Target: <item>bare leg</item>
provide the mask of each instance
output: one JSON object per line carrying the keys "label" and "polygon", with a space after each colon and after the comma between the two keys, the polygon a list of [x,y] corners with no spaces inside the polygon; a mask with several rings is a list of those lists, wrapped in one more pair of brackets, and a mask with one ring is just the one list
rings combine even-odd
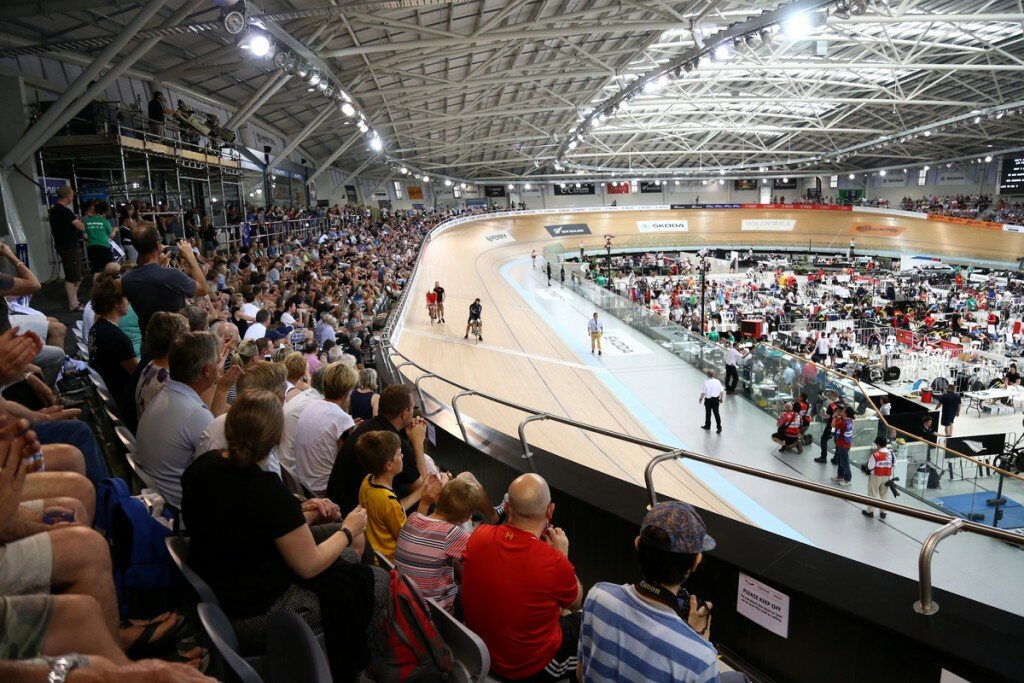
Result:
{"label": "bare leg", "polygon": [[61,593],[65,593],[90,596],[98,602],[108,634],[116,640],[119,636],[119,620],[117,599],[112,577],[112,567],[109,547],[106,540],[97,532],[83,526],[67,526],[48,531],[52,544],[53,566],[50,584]]}
{"label": "bare leg", "polygon": [[64,348],[64,344],[67,330],[66,326],[53,317],[48,317],[48,327],[46,341],[47,345],[51,345],[60,348]]}
{"label": "bare leg", "polygon": [[64,285],[68,302],[69,309],[73,310],[80,305],[77,294],[80,282],[71,282],[65,281]]}
{"label": "bare leg", "polygon": [[41,472],[27,475],[21,498],[23,500],[31,500],[55,497],[66,497],[74,499],[80,502],[88,518],[77,518],[79,522],[89,526],[94,518],[96,497],[95,490],[91,482],[81,474],[67,472]]}
{"label": "bare leg", "polygon": [[58,507],[72,512],[75,517],[75,521],[86,526],[91,526],[92,519],[81,502],[73,498],[65,497],[48,497],[42,499],[42,509],[33,513],[34,521],[41,522],[46,510],[52,508]]}
{"label": "bare leg", "polygon": [[129,662],[116,641],[111,636],[104,622],[104,617],[99,605],[94,598],[84,595],[60,595],[53,597],[55,601],[50,623],[42,648],[42,654],[49,656],[57,656],[71,652],[103,656],[118,664],[125,664]]}
{"label": "bare leg", "polygon": [[85,476],[86,471],[84,456],[80,450],[68,444],[44,444],[42,450],[46,472],[71,472]]}

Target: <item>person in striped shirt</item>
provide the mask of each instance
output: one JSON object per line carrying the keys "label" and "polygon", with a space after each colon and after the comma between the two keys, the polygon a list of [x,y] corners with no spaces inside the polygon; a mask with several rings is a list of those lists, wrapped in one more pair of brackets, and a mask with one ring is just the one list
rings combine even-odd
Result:
{"label": "person in striped shirt", "polygon": [[737,672],[719,674],[716,649],[710,643],[711,606],[682,590],[684,581],[699,566],[704,553],[715,548],[715,540],[707,534],[702,520],[690,504],[672,501],[658,504],[646,515],[635,544],[643,579],[632,586],[600,582],[591,589],[584,603],[577,672],[578,680],[584,683],[668,681],[683,683],[747,683],[747,676]]}
{"label": "person in striped shirt", "polygon": [[409,516],[398,537],[394,563],[406,575],[415,581],[425,596],[434,599],[447,611],[454,614],[461,575],[461,559],[470,535],[462,526],[468,521],[480,502],[480,488],[466,478],[457,477],[448,482],[441,491],[433,514],[429,516],[416,512]]}

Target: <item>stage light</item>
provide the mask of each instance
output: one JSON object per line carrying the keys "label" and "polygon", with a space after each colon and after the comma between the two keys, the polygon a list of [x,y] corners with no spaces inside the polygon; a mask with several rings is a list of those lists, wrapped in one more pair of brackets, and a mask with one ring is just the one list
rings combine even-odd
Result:
{"label": "stage light", "polygon": [[467,185],[464,181],[460,186],[463,190],[467,188]]}
{"label": "stage light", "polygon": [[530,190],[532,186],[530,183],[525,183],[524,185],[524,189],[526,190]]}
{"label": "stage light", "polygon": [[867,10],[867,4],[865,0],[851,0],[850,5],[850,13],[855,16],[859,16],[865,14]]}
{"label": "stage light", "polygon": [[253,55],[260,57],[267,55],[271,48],[271,44],[268,38],[261,34],[255,34],[249,41],[249,47]]}
{"label": "stage light", "polygon": [[928,171],[930,170],[930,166],[926,165],[923,168],[923,170],[927,172]]}
{"label": "stage light", "polygon": [[321,92],[326,92],[327,88],[330,87],[330,82],[323,80],[319,80],[316,86]]}
{"label": "stage light", "polygon": [[708,180],[704,179],[706,180],[702,180],[702,185],[705,186],[708,184]]}
{"label": "stage light", "polygon": [[450,179],[446,179],[444,182],[444,183],[446,187],[450,187],[452,186],[452,182]]}
{"label": "stage light", "polygon": [[982,117],[979,115],[973,119],[973,122],[976,124],[980,124]]}
{"label": "stage light", "polygon": [[762,180],[762,184],[766,185],[770,182],[769,181],[767,178],[765,178],[763,179]]}
{"label": "stage light", "polygon": [[719,172],[719,174],[724,176],[726,174],[726,170],[724,169],[720,169]]}
{"label": "stage light", "polygon": [[782,180],[783,183],[788,183],[788,177],[783,177]]}
{"label": "stage light", "polygon": [[579,182],[575,183],[575,187],[577,188],[581,188],[581,183],[577,183]]}
{"label": "stage light", "polygon": [[296,65],[296,73],[300,78],[305,79],[310,72],[310,66],[306,62],[302,62]]}
{"label": "stage light", "polygon": [[232,10],[225,13],[222,20],[225,30],[232,35],[237,35],[245,28],[246,22],[246,8],[244,3],[237,3]]}
{"label": "stage light", "polygon": [[408,172],[409,172],[407,168],[403,166],[404,167],[400,167],[399,172],[404,175],[404,174],[408,174]]}
{"label": "stage light", "polygon": [[674,183],[677,186],[681,185],[679,180],[675,180]]}
{"label": "stage light", "polygon": [[730,46],[726,43],[721,43],[714,48],[713,55],[714,59],[720,62],[726,61],[729,59],[731,52]]}
{"label": "stage light", "polygon": [[851,173],[848,175],[848,179],[850,180],[854,180],[855,178],[855,174]]}
{"label": "stage light", "polygon": [[287,67],[292,58],[290,53],[282,50],[276,53],[273,60],[275,67],[283,69]]}
{"label": "stage light", "polygon": [[317,69],[313,69],[310,73],[308,79],[308,83],[313,86],[318,85],[321,81],[321,77],[319,72]]}
{"label": "stage light", "polygon": [[380,138],[375,134],[370,137],[370,146],[373,151],[378,152],[382,150],[383,144]]}
{"label": "stage light", "polygon": [[360,131],[360,132],[365,133],[369,131],[368,127],[364,121],[360,120],[357,126]]}
{"label": "stage light", "polygon": [[783,31],[788,38],[793,39],[800,39],[806,36],[810,33],[812,28],[810,16],[806,13],[799,13],[787,19],[783,24]]}
{"label": "stage light", "polygon": [[992,161],[993,157],[991,156],[987,156],[983,159],[986,163],[990,163]]}
{"label": "stage light", "polygon": [[576,140],[573,140],[568,143],[568,149],[572,150],[576,148],[577,144]]}
{"label": "stage light", "polygon": [[559,184],[560,186],[560,188],[564,189],[566,187],[566,183],[563,182]]}
{"label": "stage light", "polygon": [[422,179],[424,183],[428,183],[430,182],[430,178],[428,175],[424,175]]}
{"label": "stage light", "polygon": [[925,137],[929,137],[931,135],[931,131],[929,130],[925,131],[924,130],[923,134]]}
{"label": "stage light", "polygon": [[322,88],[323,93],[326,97],[331,98],[334,94],[334,88],[333,84],[327,83]]}
{"label": "stage light", "polygon": [[722,185],[726,184],[725,183],[725,179],[723,178],[719,180],[719,184]]}
{"label": "stage light", "polygon": [[507,188],[510,190],[512,190],[514,189],[514,185],[512,184],[508,184]]}
{"label": "stage light", "polygon": [[884,169],[879,171],[879,175],[883,177],[888,173]]}
{"label": "stage light", "polygon": [[341,105],[341,112],[346,116],[350,118],[354,116],[356,112],[354,107],[350,103],[346,102]]}

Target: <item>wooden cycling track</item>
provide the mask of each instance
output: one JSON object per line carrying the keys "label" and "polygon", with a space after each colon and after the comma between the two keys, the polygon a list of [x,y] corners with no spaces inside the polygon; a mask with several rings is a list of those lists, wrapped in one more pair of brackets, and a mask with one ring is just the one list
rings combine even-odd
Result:
{"label": "wooden cycling track", "polygon": [[[642,210],[574,213],[571,209],[561,213],[481,219],[444,230],[425,246],[396,348],[418,364],[460,383],[542,411],[645,438],[653,438],[639,421],[533,310],[501,272],[502,267],[537,250],[540,264],[544,248],[559,243],[567,252],[576,252],[581,240],[588,249],[604,249],[604,234],[614,235],[616,246],[703,246],[708,245],[846,248],[851,236],[857,237],[857,255],[881,251],[1011,261],[1024,253],[1024,235],[947,222],[848,211],[759,209]],[[653,452],[623,442],[549,422],[531,424],[528,437],[533,444],[587,466],[642,485],[644,468]],[[684,469],[673,467],[658,475],[658,488],[662,493],[735,518],[743,518],[735,508]],[[460,410],[475,420],[515,437],[523,413],[471,396],[460,401]],[[484,345],[462,343],[467,307],[478,296],[484,307]],[[446,326],[430,325],[423,294],[439,280],[446,289]],[[673,221],[688,220],[687,232],[640,234],[636,221]],[[791,232],[742,231],[743,219],[794,220]],[[555,240],[545,225],[587,223],[592,234]],[[456,388],[429,377],[422,388],[449,405]],[[699,387],[680,387],[680,411],[694,411]],[[852,232],[855,225],[882,226],[889,232],[868,234]],[[506,231],[513,239],[490,241],[484,237]],[[582,324],[578,334],[587,338]]]}

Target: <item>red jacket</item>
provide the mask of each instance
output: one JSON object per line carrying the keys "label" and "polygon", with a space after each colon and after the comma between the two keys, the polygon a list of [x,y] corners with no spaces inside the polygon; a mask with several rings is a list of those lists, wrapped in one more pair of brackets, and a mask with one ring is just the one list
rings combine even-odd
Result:
{"label": "red jacket", "polygon": [[794,411],[786,411],[782,413],[777,422],[778,427],[784,427],[786,435],[792,437],[798,437],[800,433],[800,427],[802,422],[802,418],[800,414]]}

